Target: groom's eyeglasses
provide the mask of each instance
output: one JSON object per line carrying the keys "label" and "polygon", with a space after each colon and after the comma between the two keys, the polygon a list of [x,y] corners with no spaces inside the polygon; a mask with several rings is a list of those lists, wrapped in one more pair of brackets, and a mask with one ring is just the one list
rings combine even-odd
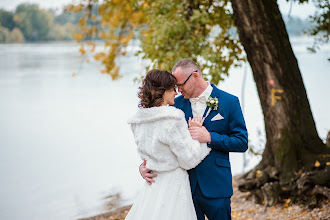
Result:
{"label": "groom's eyeglasses", "polygon": [[181,84],[177,84],[177,87],[181,87],[184,86],[194,72],[198,72],[198,70],[194,71],[193,71],[185,81]]}

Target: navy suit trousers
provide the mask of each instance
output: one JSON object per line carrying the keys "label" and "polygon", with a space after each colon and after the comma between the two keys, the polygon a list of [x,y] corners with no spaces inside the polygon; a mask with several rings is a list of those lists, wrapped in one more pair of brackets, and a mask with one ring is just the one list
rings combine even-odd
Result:
{"label": "navy suit trousers", "polygon": [[208,198],[204,196],[198,184],[198,182],[195,191],[192,196],[198,220],[205,220],[204,213],[205,213],[208,219],[211,220],[231,220],[231,212],[230,201],[230,197],[218,198]]}

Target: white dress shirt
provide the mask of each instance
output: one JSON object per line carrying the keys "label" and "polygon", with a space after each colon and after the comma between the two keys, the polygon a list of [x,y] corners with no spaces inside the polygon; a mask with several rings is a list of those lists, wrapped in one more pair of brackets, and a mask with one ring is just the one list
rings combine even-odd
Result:
{"label": "white dress shirt", "polygon": [[191,98],[189,99],[191,103],[192,110],[193,116],[194,117],[198,116],[203,117],[203,115],[207,106],[206,103],[206,101],[210,96],[212,92],[213,88],[208,82],[208,86],[207,87],[201,95],[196,98]]}

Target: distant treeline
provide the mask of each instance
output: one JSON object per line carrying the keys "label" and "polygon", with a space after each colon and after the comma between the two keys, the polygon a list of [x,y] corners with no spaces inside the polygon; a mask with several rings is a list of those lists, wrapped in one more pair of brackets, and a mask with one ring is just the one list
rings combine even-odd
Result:
{"label": "distant treeline", "polygon": [[14,43],[40,41],[50,41],[69,40],[73,40],[72,34],[78,30],[77,27],[79,20],[83,13],[75,13],[65,10],[57,16],[54,10],[47,10],[39,8],[39,6],[35,4],[19,4],[14,11],[7,11],[3,9],[0,9],[0,43]]}
{"label": "distant treeline", "polygon": [[[39,5],[25,3],[17,6],[14,11],[7,11],[3,9],[0,9],[0,43],[14,43],[40,41],[51,41],[74,40],[73,33],[78,31],[77,24],[79,23],[79,19],[85,14],[81,12],[75,13],[70,11],[64,10],[57,16],[54,10],[47,10],[39,8]],[[309,18],[304,20],[297,17],[288,17],[284,16],[284,21],[286,25],[289,35],[299,36],[305,34],[312,26]]]}
{"label": "distant treeline", "polygon": [[292,36],[299,36],[309,34],[311,30],[313,27],[313,25],[310,18],[302,19],[298,17],[293,17],[283,16],[283,17],[286,27],[288,34]]}

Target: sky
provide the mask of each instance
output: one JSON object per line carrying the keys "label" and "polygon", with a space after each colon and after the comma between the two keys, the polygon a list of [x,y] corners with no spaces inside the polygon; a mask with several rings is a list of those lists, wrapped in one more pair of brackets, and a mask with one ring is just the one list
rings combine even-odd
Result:
{"label": "sky", "polygon": [[[80,1],[78,0],[0,0],[0,8],[3,8],[7,10],[13,10],[17,7],[16,6],[23,2],[36,3],[42,8],[46,8],[47,9],[51,8],[60,10],[64,7],[62,6],[72,3],[76,3]],[[315,10],[313,3],[303,4],[299,4],[295,2],[292,4],[291,15],[292,16],[296,16],[304,19],[313,14]],[[288,14],[290,10],[291,0],[289,3],[285,0],[278,0],[278,3],[281,11],[284,16],[288,15]]]}

